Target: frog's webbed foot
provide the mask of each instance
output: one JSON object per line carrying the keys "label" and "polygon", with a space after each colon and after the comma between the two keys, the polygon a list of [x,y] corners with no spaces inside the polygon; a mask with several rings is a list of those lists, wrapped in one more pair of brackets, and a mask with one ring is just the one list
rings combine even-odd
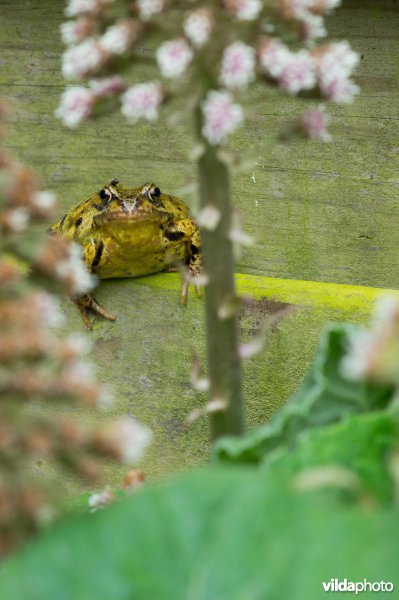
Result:
{"label": "frog's webbed foot", "polygon": [[92,324],[89,317],[89,313],[90,311],[106,319],[111,321],[115,321],[116,317],[110,313],[98,303],[94,297],[89,294],[85,294],[85,295],[73,300],[80,312],[85,326],[88,330],[92,330],[93,328]]}

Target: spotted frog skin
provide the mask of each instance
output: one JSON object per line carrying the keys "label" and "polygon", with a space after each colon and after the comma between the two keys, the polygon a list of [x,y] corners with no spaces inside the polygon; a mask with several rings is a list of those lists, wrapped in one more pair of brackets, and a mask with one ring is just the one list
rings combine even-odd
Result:
{"label": "spotted frog skin", "polygon": [[[136,188],[125,187],[116,180],[112,180],[110,184],[69,210],[60,221],[53,226],[50,231],[81,244],[83,251],[83,258],[90,271],[101,279],[114,278],[137,277],[168,270],[176,270],[176,266],[180,263],[187,265],[189,276],[197,276],[201,271],[201,242],[199,230],[190,216],[189,209],[183,201],[176,197],[162,193],[156,185],[152,183]],[[74,300],[78,307],[87,328],[93,328],[87,312],[92,311],[109,320],[115,320],[114,316],[105,309],[90,295],[87,294]],[[189,277],[183,279],[181,303],[186,303]],[[196,285],[197,294],[200,295],[200,288]]]}

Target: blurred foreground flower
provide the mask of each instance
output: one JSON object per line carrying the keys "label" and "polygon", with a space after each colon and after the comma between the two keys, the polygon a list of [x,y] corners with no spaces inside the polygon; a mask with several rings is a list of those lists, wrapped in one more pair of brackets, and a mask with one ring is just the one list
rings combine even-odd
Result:
{"label": "blurred foreground flower", "polygon": [[229,135],[234,132],[243,120],[243,112],[241,106],[234,103],[231,95],[227,92],[210,91],[202,105],[202,109],[204,116],[204,125],[202,131],[203,135],[211,145],[218,145],[226,141]]}
{"label": "blurred foreground flower", "polygon": [[330,120],[322,108],[310,110],[303,114],[300,120],[300,128],[305,136],[311,139],[318,139],[327,142],[331,140],[331,137],[327,130],[327,126]]}
{"label": "blurred foreground flower", "polygon": [[97,40],[89,38],[77,45],[68,49],[63,55],[62,72],[66,79],[81,80],[90,75],[100,70],[107,58],[107,54]]}
{"label": "blurred foreground flower", "polygon": [[255,50],[251,47],[241,42],[235,42],[224,50],[221,68],[221,74],[220,79],[222,84],[229,88],[242,88],[246,86],[255,79]]}
{"label": "blurred foreground flower", "polygon": [[186,35],[195,47],[200,48],[205,45],[209,38],[213,25],[211,14],[207,9],[200,9],[188,15],[185,21],[183,27]]}
{"label": "blurred foreground flower", "polygon": [[354,328],[350,341],[348,352],[342,363],[342,371],[345,376],[351,379],[359,379],[363,378],[382,381],[399,385],[399,297],[385,296],[377,302],[374,318],[370,329]]}
{"label": "blurred foreground flower", "polygon": [[159,68],[163,76],[167,78],[174,78],[182,75],[193,58],[193,52],[185,40],[183,38],[165,42],[157,49],[156,56]]}
{"label": "blurred foreground flower", "polygon": [[55,115],[63,121],[66,126],[73,128],[77,127],[81,122],[89,118],[92,114],[95,100],[95,96],[91,90],[83,87],[76,86],[71,88],[64,92],[59,106],[55,112]]}
{"label": "blurred foreground flower", "polygon": [[[0,503],[0,555],[5,554],[20,544],[26,536],[36,531],[43,522],[57,515],[56,506],[64,498],[66,481],[72,476],[86,483],[101,483],[104,478],[104,458],[135,465],[142,455],[151,437],[151,432],[131,418],[112,421],[100,426],[89,426],[70,416],[71,406],[78,405],[102,409],[109,408],[113,402],[111,392],[96,381],[94,367],[85,359],[90,345],[82,335],[57,336],[52,328],[61,326],[65,320],[56,293],[81,294],[92,288],[94,282],[81,260],[81,249],[59,238],[49,236],[31,229],[29,238],[23,233],[35,221],[51,218],[55,208],[55,194],[38,190],[33,175],[0,151],[0,176],[5,183],[0,199]],[[54,475],[48,476],[43,468],[47,463],[52,464]],[[29,275],[25,274],[27,261],[31,263]],[[105,502],[104,494],[96,503]]]}
{"label": "blurred foreground flower", "polygon": [[134,122],[140,119],[145,119],[152,122],[158,118],[158,110],[163,98],[161,87],[158,83],[153,82],[149,82],[136,85],[129,88],[122,96],[122,114]]}

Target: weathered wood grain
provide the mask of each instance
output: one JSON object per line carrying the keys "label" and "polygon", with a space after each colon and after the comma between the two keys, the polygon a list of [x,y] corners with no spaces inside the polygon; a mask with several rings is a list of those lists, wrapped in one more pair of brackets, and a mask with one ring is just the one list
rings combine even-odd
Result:
{"label": "weathered wood grain", "polygon": [[[399,117],[399,7],[396,1],[366,2],[351,0],[330,19],[329,25],[333,39],[348,38],[363,57],[356,79],[362,89],[360,97],[350,106],[331,106],[333,143],[301,142],[263,148],[263,142],[275,134],[284,123],[299,114],[306,103],[286,98],[258,83],[250,93],[246,126],[234,137],[233,148],[240,153],[250,148],[259,155],[253,173],[235,175],[233,183],[234,202],[244,213],[248,229],[259,239],[257,247],[248,251],[237,267],[240,271],[276,276],[395,287],[399,279],[397,218],[399,185],[398,165],[399,157],[398,127]],[[150,179],[172,192],[180,189],[196,172],[187,157],[191,136],[184,101],[177,102],[165,111],[166,118],[177,110],[182,111],[182,122],[172,126],[162,121],[157,129],[145,123],[133,127],[118,114],[73,132],[65,130],[52,116],[64,84],[60,74],[60,44],[58,28],[63,19],[63,1],[34,1],[1,2],[2,21],[1,52],[1,93],[13,103],[9,143],[18,155],[38,170],[45,185],[56,189],[65,207],[113,176],[134,184]],[[155,73],[150,63],[131,75],[132,81],[145,79]],[[141,54],[152,55],[155,48],[139,48]]]}

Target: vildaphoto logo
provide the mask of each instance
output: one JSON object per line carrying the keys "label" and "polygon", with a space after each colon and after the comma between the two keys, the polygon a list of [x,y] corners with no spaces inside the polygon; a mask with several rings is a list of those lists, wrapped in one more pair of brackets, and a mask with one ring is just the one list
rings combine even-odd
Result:
{"label": "vildaphoto logo", "polygon": [[354,592],[357,594],[367,591],[378,592],[391,592],[394,590],[394,586],[392,582],[386,582],[382,580],[381,581],[371,582],[365,579],[361,581],[354,582],[347,579],[339,580],[334,578],[327,582],[322,582],[323,587],[325,592]]}

